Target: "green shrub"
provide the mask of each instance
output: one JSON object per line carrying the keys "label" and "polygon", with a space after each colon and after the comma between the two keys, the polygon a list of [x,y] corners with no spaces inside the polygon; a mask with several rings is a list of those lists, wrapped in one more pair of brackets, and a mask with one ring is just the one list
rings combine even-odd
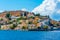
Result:
{"label": "green shrub", "polygon": [[48,26],[44,26],[43,29],[48,29]]}
{"label": "green shrub", "polygon": [[22,29],[27,29],[29,27],[23,26]]}
{"label": "green shrub", "polygon": [[28,22],[28,24],[32,24],[32,22]]}
{"label": "green shrub", "polygon": [[8,12],[5,17],[9,19],[10,21],[11,19],[11,17],[10,12]]}
{"label": "green shrub", "polygon": [[17,27],[17,24],[13,24],[14,25],[10,26],[11,29],[15,29],[13,28]]}

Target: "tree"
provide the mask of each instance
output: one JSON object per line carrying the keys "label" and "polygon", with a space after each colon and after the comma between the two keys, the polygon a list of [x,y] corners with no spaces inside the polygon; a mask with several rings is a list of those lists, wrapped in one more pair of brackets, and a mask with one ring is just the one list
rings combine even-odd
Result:
{"label": "tree", "polygon": [[34,19],[36,17],[30,16],[30,18]]}
{"label": "tree", "polygon": [[4,19],[0,18],[0,22],[1,21]]}
{"label": "tree", "polygon": [[38,27],[38,29],[41,29],[41,27]]}
{"label": "tree", "polygon": [[0,25],[0,30],[1,28],[1,23]]}
{"label": "tree", "polygon": [[14,24],[9,28],[13,29],[18,26],[16,25],[18,24]]}
{"label": "tree", "polygon": [[48,26],[44,26],[43,29],[46,30],[48,29]]}
{"label": "tree", "polygon": [[28,22],[28,24],[32,24],[32,22]]}
{"label": "tree", "polygon": [[40,18],[40,14],[38,13],[39,14],[35,14],[35,16],[39,16]]}
{"label": "tree", "polygon": [[6,19],[7,17],[10,21],[11,20],[11,16],[9,11],[6,15]]}
{"label": "tree", "polygon": [[28,27],[27,26],[23,26],[22,29],[28,29]]}

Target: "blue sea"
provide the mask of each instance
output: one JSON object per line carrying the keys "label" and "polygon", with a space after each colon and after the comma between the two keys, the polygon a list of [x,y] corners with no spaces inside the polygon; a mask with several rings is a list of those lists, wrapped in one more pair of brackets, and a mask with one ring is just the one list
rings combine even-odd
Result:
{"label": "blue sea", "polygon": [[0,34],[0,40],[60,40],[60,32],[58,31],[11,31],[13,30],[9,31],[10,30],[6,31],[2,31],[1,29]]}

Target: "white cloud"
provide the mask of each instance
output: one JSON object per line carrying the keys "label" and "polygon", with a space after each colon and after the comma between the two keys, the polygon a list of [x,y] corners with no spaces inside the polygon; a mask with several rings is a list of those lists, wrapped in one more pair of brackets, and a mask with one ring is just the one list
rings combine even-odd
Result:
{"label": "white cloud", "polygon": [[57,1],[60,2],[60,0]]}
{"label": "white cloud", "polygon": [[55,10],[57,4],[60,0],[44,0],[41,5],[40,5],[35,8],[34,7],[34,11],[33,9],[32,12],[39,13],[42,15],[48,15],[52,14]]}
{"label": "white cloud", "polygon": [[0,9],[0,13],[5,11],[1,10]]}
{"label": "white cloud", "polygon": [[58,11],[56,12],[60,14],[60,10],[56,10]]}
{"label": "white cloud", "polygon": [[24,8],[20,10],[24,11],[28,11],[27,10],[26,8]]}
{"label": "white cloud", "polygon": [[44,0],[41,5],[38,6],[32,10],[32,12],[37,13],[39,13],[44,16],[47,15],[49,15],[51,19],[56,20],[58,20],[59,22],[60,18],[60,0]]}

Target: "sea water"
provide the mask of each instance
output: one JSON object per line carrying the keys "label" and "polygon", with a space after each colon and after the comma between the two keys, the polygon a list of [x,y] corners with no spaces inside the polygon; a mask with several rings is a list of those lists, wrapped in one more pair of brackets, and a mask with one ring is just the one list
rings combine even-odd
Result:
{"label": "sea water", "polygon": [[0,33],[0,40],[60,40],[60,32],[58,31],[14,31],[12,30],[8,31],[10,30],[6,31],[1,30]]}

